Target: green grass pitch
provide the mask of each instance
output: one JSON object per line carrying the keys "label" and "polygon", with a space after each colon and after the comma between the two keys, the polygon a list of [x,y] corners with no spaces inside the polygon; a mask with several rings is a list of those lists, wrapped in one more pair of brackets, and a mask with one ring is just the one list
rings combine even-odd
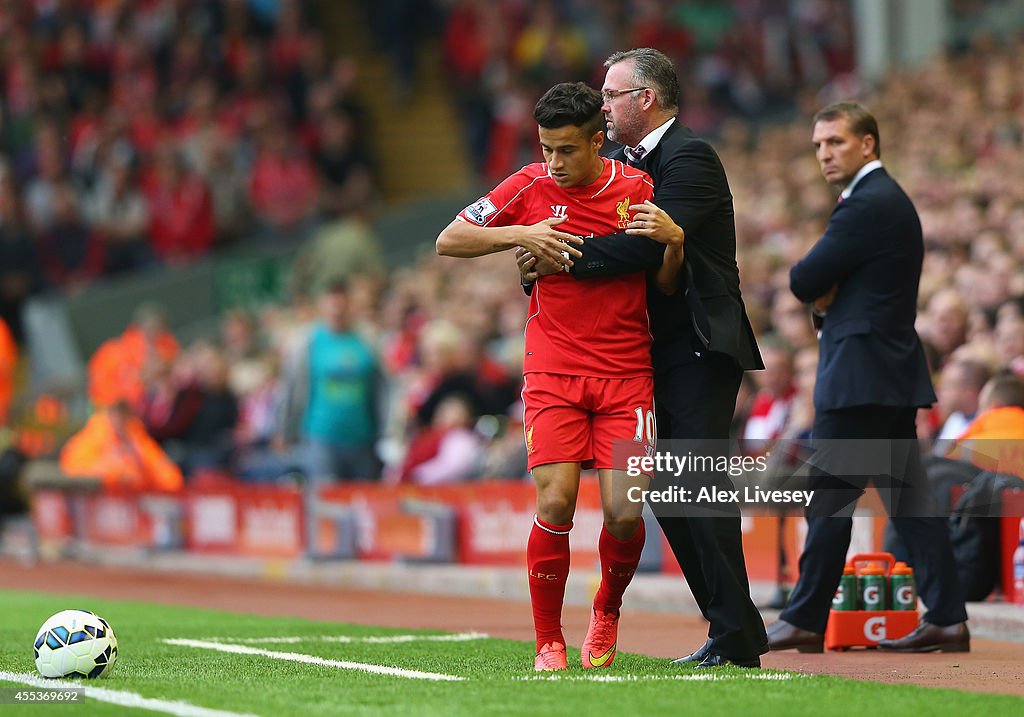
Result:
{"label": "green grass pitch", "polygon": [[[474,637],[460,642],[404,638],[403,642],[366,639],[410,634],[414,632],[344,624],[345,615],[334,615],[339,623],[267,617],[131,602],[19,592],[0,592],[0,673],[35,674],[31,643],[40,624],[51,614],[66,608],[90,609],[108,619],[119,640],[119,660],[110,676],[77,684],[163,701],[237,714],[285,716],[346,715],[527,715],[534,717],[569,715],[709,715],[720,717],[763,715],[835,715],[863,717],[934,715],[1024,715],[1024,700],[1015,697],[972,694],[951,690],[868,683],[838,678],[724,668],[709,674],[669,666],[665,660],[620,652],[613,667],[595,674],[576,665],[555,678],[539,677],[532,671],[532,643]],[[155,714],[151,712],[87,698],[80,704],[0,705],[0,714],[41,716]],[[457,680],[418,679],[402,674],[376,674],[353,668],[351,663],[462,678]],[[164,641],[178,639],[229,643],[250,654],[237,654]],[[0,680],[0,688],[9,691],[20,685]],[[262,653],[293,655],[291,662]]]}

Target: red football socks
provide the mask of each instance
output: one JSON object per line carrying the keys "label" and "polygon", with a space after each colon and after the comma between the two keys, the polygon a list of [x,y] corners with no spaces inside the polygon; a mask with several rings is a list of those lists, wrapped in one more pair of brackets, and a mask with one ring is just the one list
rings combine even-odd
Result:
{"label": "red football socks", "polygon": [[642,520],[635,534],[625,541],[616,538],[603,526],[599,540],[599,552],[602,572],[600,585],[594,600],[594,609],[606,613],[618,614],[624,593],[632,578],[638,565],[645,540],[645,528]]}
{"label": "red football socks", "polygon": [[529,584],[537,641],[537,651],[545,644],[553,642],[565,643],[561,623],[561,613],[570,562],[569,533],[573,525],[555,525],[547,523],[536,517],[527,545],[527,561],[529,573]]}

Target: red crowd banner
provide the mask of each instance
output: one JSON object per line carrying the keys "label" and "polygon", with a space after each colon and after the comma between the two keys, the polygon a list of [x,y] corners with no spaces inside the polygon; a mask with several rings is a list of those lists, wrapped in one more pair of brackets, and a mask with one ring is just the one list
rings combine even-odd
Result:
{"label": "red crowd banner", "polygon": [[235,492],[239,518],[238,543],[239,552],[246,554],[275,557],[300,557],[305,551],[303,498],[299,489],[261,486],[243,488]]}
{"label": "red crowd banner", "polygon": [[[255,486],[232,482],[188,489],[179,496],[107,490],[91,493],[47,487],[34,491],[31,511],[41,542],[62,545],[80,540],[97,545],[183,548],[197,552],[292,558],[310,554],[320,557],[451,562],[473,565],[522,566],[535,509],[535,488],[530,482],[492,480],[433,487],[387,486],[376,483],[350,483],[319,488],[309,506],[301,490],[293,487]],[[775,580],[778,576],[780,536],[788,559],[790,581],[795,579],[806,526],[801,515],[788,515],[780,532],[778,514],[746,514],[742,520],[747,570],[751,580]],[[603,518],[597,481],[586,477],[581,483],[571,540],[573,569],[590,571],[599,564],[597,545]],[[1003,495],[1001,535],[1002,590],[1010,601],[1013,593],[1012,560],[1024,511],[1024,491],[1006,491]],[[886,518],[870,494],[864,502],[863,519],[855,523],[853,552],[871,551],[880,546]],[[647,539],[661,541],[661,570],[667,574],[680,572],[661,532],[650,531]]]}
{"label": "red crowd banner", "polygon": [[296,488],[233,484],[224,486],[187,490],[185,496],[185,543],[188,549],[200,552],[217,552],[238,553],[271,557],[298,557],[305,551],[303,494]]}
{"label": "red crowd banner", "polygon": [[[533,524],[536,507],[535,487],[531,484],[501,482],[483,485],[460,506],[460,561],[469,564],[491,564],[524,565],[526,544]],[[599,563],[597,546],[603,520],[598,480],[583,478],[580,486],[570,539],[572,569],[591,569]]]}
{"label": "red crowd banner", "polygon": [[[323,504],[348,507],[353,511],[357,526],[357,556],[367,559],[425,559],[438,552],[436,529],[437,521],[430,519],[430,505],[453,510],[456,523],[456,561],[465,564],[521,565],[535,512],[535,488],[530,482],[494,480],[435,487],[401,486],[391,487],[374,484],[345,484],[321,489],[316,496]],[[597,543],[603,518],[597,481],[586,479],[581,483],[571,541],[574,568],[587,570],[598,563]],[[329,544],[334,534],[334,520],[318,517],[317,535],[322,544]]]}
{"label": "red crowd banner", "polygon": [[[372,560],[389,560],[403,555],[414,558],[421,554],[426,537],[423,528],[418,521],[400,521],[401,503],[407,492],[400,489],[384,490],[380,485],[371,483],[349,483],[317,489],[316,502],[326,507],[343,507],[354,522],[355,538],[355,558]],[[328,544],[339,527],[338,521],[333,518],[334,512],[318,510],[315,519],[315,536],[321,546]]]}
{"label": "red crowd banner", "polygon": [[46,489],[34,492],[32,504],[33,519],[41,541],[61,544],[73,540],[81,540],[97,545],[172,547],[180,542],[180,497],[141,493],[129,490],[108,490],[87,494],[57,489]]}
{"label": "red crowd banner", "polygon": [[239,539],[237,499],[233,488],[190,490],[185,494],[185,544],[187,549],[198,552],[234,552],[237,548]]}
{"label": "red crowd banner", "polygon": [[152,544],[151,523],[142,516],[140,508],[140,494],[133,492],[104,492],[86,497],[83,515],[83,535],[87,541],[100,545],[138,546]]}
{"label": "red crowd banner", "polygon": [[1002,581],[1001,585],[1006,601],[1021,603],[1021,599],[1014,594],[1013,555],[1021,538],[1021,530],[1024,530],[1024,490],[1008,490],[1003,492],[1000,525],[1000,540],[1001,548],[1000,553]]}
{"label": "red crowd banner", "polygon": [[31,515],[37,532],[40,539],[45,542],[55,542],[72,539],[74,535],[74,528],[68,496],[64,491],[48,489],[33,492],[31,504]]}

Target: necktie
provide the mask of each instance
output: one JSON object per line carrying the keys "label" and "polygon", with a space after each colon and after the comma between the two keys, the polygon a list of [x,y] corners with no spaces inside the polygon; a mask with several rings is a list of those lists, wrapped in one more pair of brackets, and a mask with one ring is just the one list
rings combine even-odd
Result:
{"label": "necktie", "polygon": [[624,147],[624,152],[630,165],[635,165],[639,163],[646,153],[646,149],[641,145],[635,148]]}

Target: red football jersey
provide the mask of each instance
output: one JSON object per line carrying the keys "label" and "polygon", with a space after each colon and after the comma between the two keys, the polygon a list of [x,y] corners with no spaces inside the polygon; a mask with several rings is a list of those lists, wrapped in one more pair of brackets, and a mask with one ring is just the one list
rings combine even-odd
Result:
{"label": "red football jersey", "polygon": [[[539,372],[608,378],[625,378],[651,375],[650,336],[647,310],[645,273],[641,271],[602,279],[578,280],[564,272],[539,278],[532,292],[526,329],[524,373]],[[631,219],[628,206],[653,198],[653,184],[647,173],[618,161],[603,158],[604,168],[600,177],[590,185],[562,188],[549,176],[546,163],[530,164],[498,185],[494,190],[459,213],[459,218],[480,226],[531,225],[548,218],[567,217],[556,229],[582,237],[607,235],[622,231]]]}

